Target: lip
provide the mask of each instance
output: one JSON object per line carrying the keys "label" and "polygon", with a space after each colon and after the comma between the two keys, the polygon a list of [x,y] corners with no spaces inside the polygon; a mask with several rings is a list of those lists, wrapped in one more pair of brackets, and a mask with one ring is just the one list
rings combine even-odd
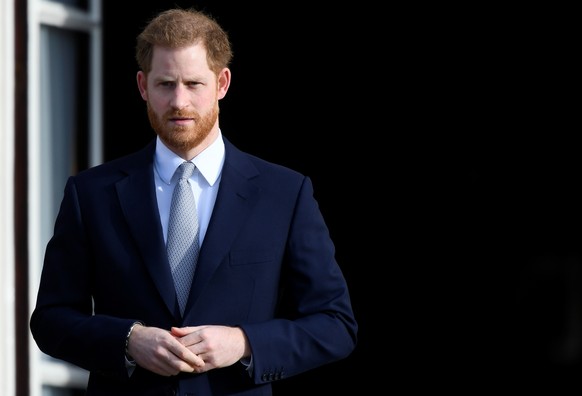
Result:
{"label": "lip", "polygon": [[170,121],[170,122],[181,125],[190,123],[194,121],[192,118],[172,118],[168,120]]}

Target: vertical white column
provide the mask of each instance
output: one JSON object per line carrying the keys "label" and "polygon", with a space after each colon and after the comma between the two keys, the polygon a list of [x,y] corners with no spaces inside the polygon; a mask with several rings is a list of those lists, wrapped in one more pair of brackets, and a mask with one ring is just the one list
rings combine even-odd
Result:
{"label": "vertical white column", "polygon": [[0,168],[0,183],[4,191],[0,196],[0,261],[0,394],[8,396],[16,395],[15,372],[16,361],[15,354],[15,281],[14,199],[14,133],[15,129],[14,118],[15,73],[14,68],[14,12],[13,1],[2,1],[0,3],[0,60],[0,115]]}

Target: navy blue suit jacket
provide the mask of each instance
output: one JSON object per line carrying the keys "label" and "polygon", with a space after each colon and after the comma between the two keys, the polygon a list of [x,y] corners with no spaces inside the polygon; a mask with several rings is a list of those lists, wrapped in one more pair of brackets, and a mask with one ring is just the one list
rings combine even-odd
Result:
{"label": "navy blue suit jacket", "polygon": [[[335,249],[315,198],[310,179],[293,170],[268,162],[238,150],[225,138],[225,161],[217,199],[201,250],[188,304],[183,319],[177,310],[177,301],[167,258],[155,194],[153,165],[155,140],[139,152],[86,170],[68,179],[52,237],[47,246],[36,307],[31,317],[31,331],[40,349],[51,356],[68,361],[90,371],[88,395],[170,395],[179,383],[181,394],[212,395],[270,395],[272,381],[292,376],[348,356],[356,346],[357,324],[353,313],[346,281],[335,258]],[[135,320],[161,328],[210,324],[241,326],[252,348],[254,369],[251,376],[241,363],[202,374],[183,374],[173,377],[162,377],[139,367],[130,378],[125,367],[124,346],[128,329]]]}

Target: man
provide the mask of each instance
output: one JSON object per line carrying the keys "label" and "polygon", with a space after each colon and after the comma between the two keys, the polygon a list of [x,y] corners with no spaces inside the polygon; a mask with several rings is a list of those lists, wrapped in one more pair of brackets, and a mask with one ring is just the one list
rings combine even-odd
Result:
{"label": "man", "polygon": [[[35,341],[43,352],[90,370],[87,395],[272,395],[271,383],[347,357],[356,348],[357,326],[346,282],[335,257],[334,245],[314,197],[311,179],[291,170],[237,150],[219,129],[219,101],[226,96],[231,80],[230,64],[232,53],[227,33],[210,17],[195,10],[171,9],[152,19],[137,39],[136,58],[138,63],[137,84],[148,111],[148,116],[157,138],[141,151],[79,173],[68,180],[51,240],[47,246],[37,302],[30,324]],[[174,231],[174,189],[192,199],[193,214],[185,216],[191,231]],[[193,254],[186,259],[172,247],[175,234],[181,243],[194,236],[183,248]],[[175,173],[185,162],[195,173],[181,177]],[[183,270],[173,271],[179,264],[187,264]]]}

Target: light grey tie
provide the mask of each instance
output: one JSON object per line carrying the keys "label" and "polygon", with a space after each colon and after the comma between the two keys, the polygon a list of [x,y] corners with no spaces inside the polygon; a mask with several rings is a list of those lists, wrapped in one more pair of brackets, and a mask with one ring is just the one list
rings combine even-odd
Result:
{"label": "light grey tie", "polygon": [[167,240],[167,253],[182,315],[188,298],[199,251],[199,227],[195,200],[188,180],[196,167],[192,162],[183,162],[179,167],[176,172],[180,177],[173,194],[170,211]]}

